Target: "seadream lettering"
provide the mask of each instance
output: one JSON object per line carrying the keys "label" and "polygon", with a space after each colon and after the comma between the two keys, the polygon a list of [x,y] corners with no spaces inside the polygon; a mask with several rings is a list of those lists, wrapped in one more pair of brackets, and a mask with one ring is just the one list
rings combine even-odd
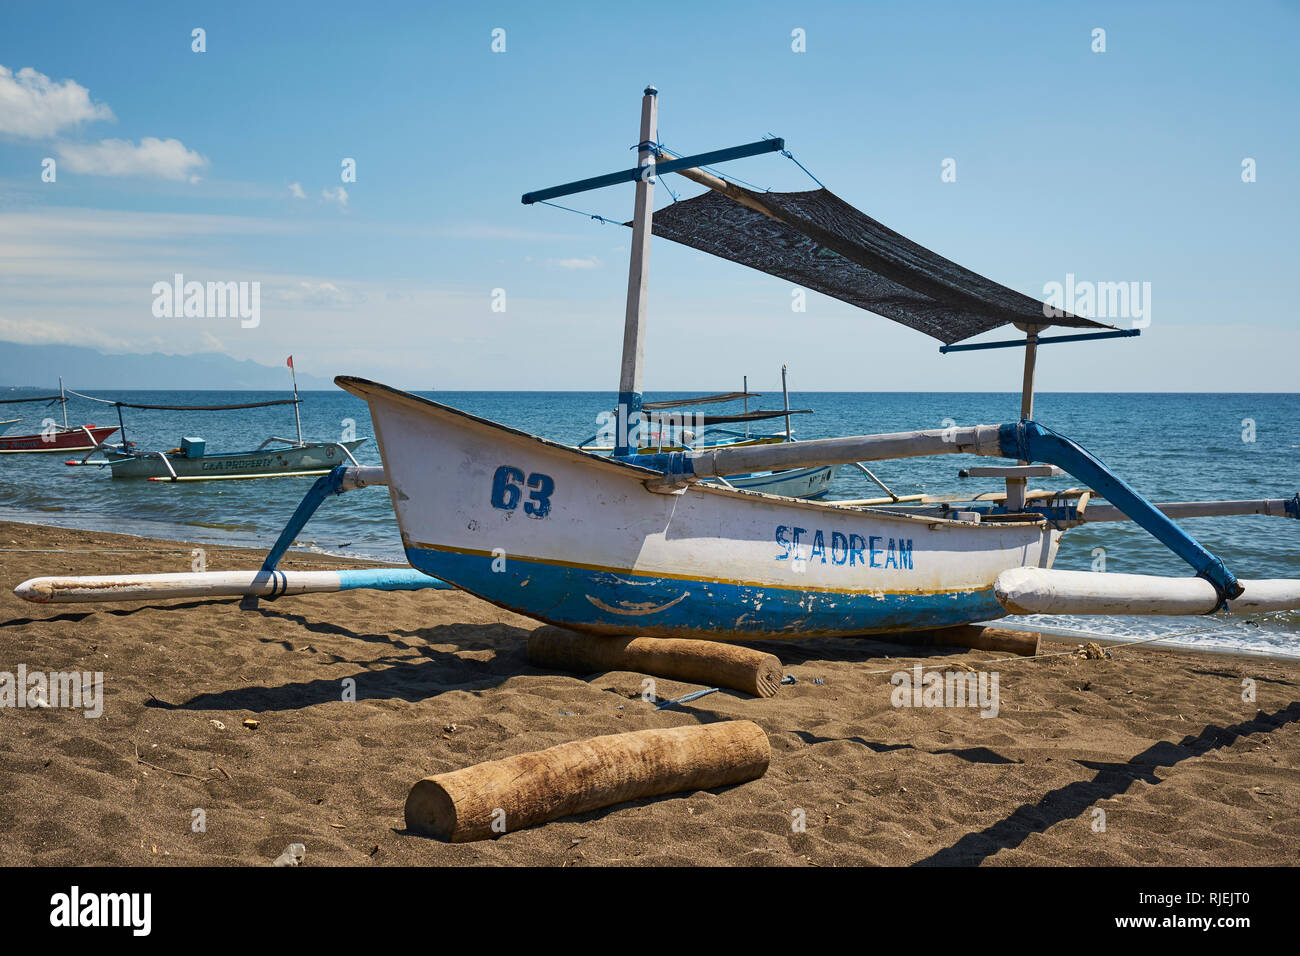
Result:
{"label": "seadream lettering", "polygon": [[793,559],[813,563],[884,569],[913,570],[913,539],[873,535],[865,537],[859,534],[780,525],[776,527],[774,539],[779,549],[775,556],[777,561]]}

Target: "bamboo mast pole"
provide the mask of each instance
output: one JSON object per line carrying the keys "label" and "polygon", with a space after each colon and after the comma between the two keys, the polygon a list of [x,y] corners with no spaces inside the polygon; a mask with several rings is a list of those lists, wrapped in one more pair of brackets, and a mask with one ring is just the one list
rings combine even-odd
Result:
{"label": "bamboo mast pole", "polygon": [[648,275],[654,192],[653,165],[655,161],[657,138],[657,89],[647,85],[643,94],[638,160],[638,165],[645,171],[636,184],[635,201],[618,403],[618,433],[616,437],[614,454],[618,456],[631,454],[628,432],[633,418],[640,415],[645,332],[645,319],[648,296]]}

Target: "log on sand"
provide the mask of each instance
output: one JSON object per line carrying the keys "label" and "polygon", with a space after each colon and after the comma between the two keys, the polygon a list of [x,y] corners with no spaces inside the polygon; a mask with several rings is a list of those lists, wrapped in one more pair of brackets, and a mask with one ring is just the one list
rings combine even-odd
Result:
{"label": "log on sand", "polygon": [[975,625],[962,625],[941,629],[885,636],[878,638],[893,642],[924,646],[955,646],[1023,656],[1032,656],[1038,653],[1041,636],[1038,632]]}
{"label": "log on sand", "polygon": [[530,635],[527,648],[529,661],[536,666],[580,673],[614,670],[631,671],[680,681],[734,689],[759,697],[772,697],[777,693],[783,676],[782,662],[773,654],[734,645],[705,640],[638,637],[613,637],[583,634],[553,626],[542,626]]}
{"label": "log on sand", "polygon": [[729,721],[712,724],[638,731],[570,742],[541,751],[521,754],[422,779],[410,791],[405,806],[406,827],[413,832],[455,842],[465,842],[497,836],[551,820],[631,800],[689,790],[701,790],[745,782],[764,775],[770,760],[770,744],[764,731],[752,721]]}

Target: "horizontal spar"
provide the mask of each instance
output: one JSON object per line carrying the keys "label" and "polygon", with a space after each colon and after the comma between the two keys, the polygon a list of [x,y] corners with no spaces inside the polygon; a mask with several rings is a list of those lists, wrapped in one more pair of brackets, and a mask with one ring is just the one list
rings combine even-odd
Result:
{"label": "horizontal spar", "polygon": [[[1268,516],[1300,518],[1300,509],[1295,498],[1287,499],[1267,499],[1156,503],[1155,507],[1168,517],[1178,519],[1196,517],[1231,516],[1256,514]],[[1131,520],[1114,505],[1101,505],[1093,504],[1076,517],[1082,523]]]}
{"label": "horizontal spar", "polygon": [[684,157],[662,160],[645,167],[636,167],[536,191],[522,195],[523,204],[531,204],[608,186],[637,181],[653,176],[693,169],[700,166],[709,166],[728,161],[778,151],[784,149],[784,139],[775,138]]}
{"label": "horizontal spar", "polygon": [[[1007,570],[998,575],[993,589],[997,599],[1011,614],[1075,614],[1172,615],[1212,613],[1219,604],[1220,598],[1211,582],[1198,577],[1174,578],[1146,575],[1076,571],[1022,567]],[[1243,594],[1227,602],[1228,613],[1246,615],[1300,608],[1300,581],[1281,579],[1242,580]]]}
{"label": "horizontal spar", "polygon": [[361,589],[389,591],[452,588],[445,582],[409,568],[317,571],[234,571],[33,578],[14,588],[15,596],[34,603],[80,603],[113,602],[181,598],[254,596],[272,598],[290,594],[327,593]]}
{"label": "horizontal spar", "polygon": [[1000,435],[1005,426],[977,425],[973,426],[760,445],[727,447],[692,452],[629,456],[623,460],[665,473],[663,484],[684,485],[703,478],[816,465],[829,465],[950,454],[969,454],[1004,457]]}

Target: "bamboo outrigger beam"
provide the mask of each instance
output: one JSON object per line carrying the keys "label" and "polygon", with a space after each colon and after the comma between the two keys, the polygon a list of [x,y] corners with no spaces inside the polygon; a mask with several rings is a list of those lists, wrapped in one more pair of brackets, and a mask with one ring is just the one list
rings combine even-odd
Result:
{"label": "bamboo outrigger beam", "polygon": [[257,597],[268,598],[311,593],[331,593],[352,590],[401,590],[450,589],[451,585],[410,568],[312,571],[220,571],[150,574],[104,575],[33,578],[13,588],[16,596],[33,603],[74,603],[121,602],[185,598]]}
{"label": "bamboo outrigger beam", "polygon": [[1280,579],[1242,580],[1239,594],[1223,606],[1221,596],[1210,582],[1199,577],[1173,578],[1108,572],[1104,573],[1023,567],[1003,571],[995,581],[994,592],[999,602],[1012,614],[1078,614],[1177,615],[1208,614],[1221,609],[1233,614],[1251,615],[1300,607],[1300,581]]}

